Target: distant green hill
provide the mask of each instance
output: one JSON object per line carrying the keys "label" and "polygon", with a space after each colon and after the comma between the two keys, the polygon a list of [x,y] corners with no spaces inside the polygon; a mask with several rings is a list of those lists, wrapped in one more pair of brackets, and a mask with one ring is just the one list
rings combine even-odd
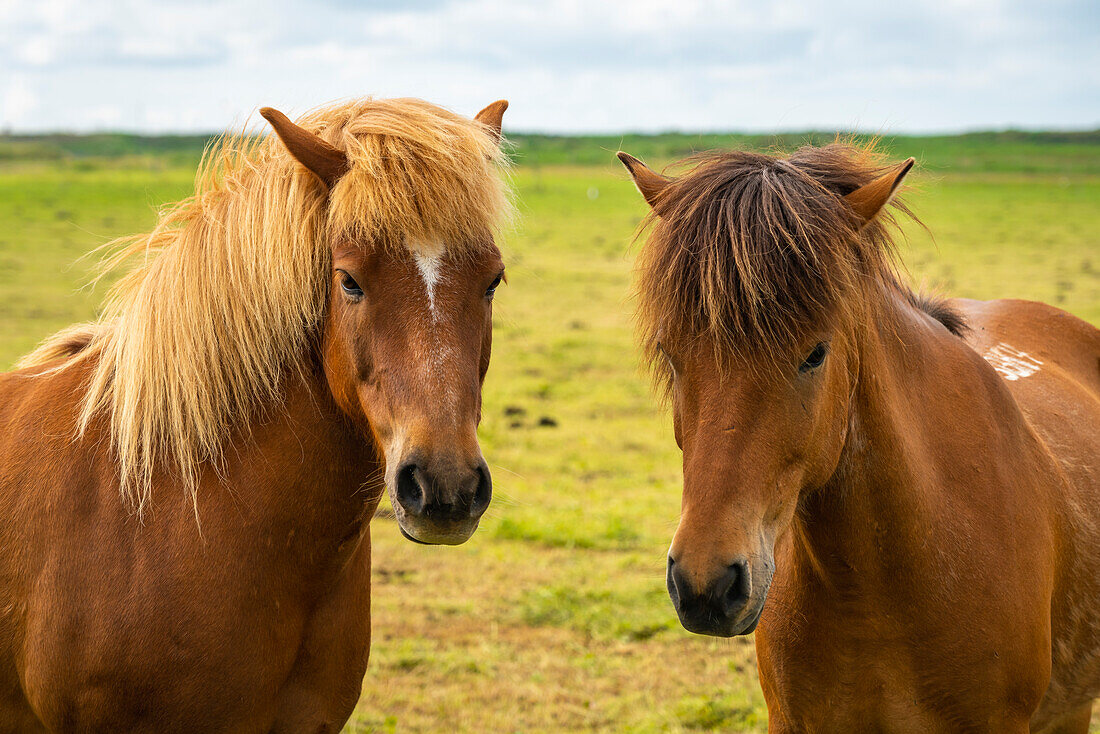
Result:
{"label": "distant green hill", "polygon": [[[879,143],[885,151],[897,157],[915,156],[924,168],[935,171],[968,172],[1075,173],[1100,174],[1100,130],[1080,132],[980,132],[946,136],[882,136]],[[515,156],[518,163],[535,165],[608,163],[616,150],[624,150],[655,165],[662,165],[698,152],[719,149],[779,150],[789,151],[808,144],[821,145],[851,134],[846,133],[811,131],[810,132],[755,135],[733,133],[693,134],[673,133],[650,135],[627,134],[620,136],[575,136],[516,135],[508,137],[515,145]],[[856,140],[868,140],[873,136],[853,135]]]}
{"label": "distant green hill", "polygon": [[[1100,174],[1100,129],[1076,132],[1031,132],[1019,131],[979,132],[946,136],[883,136],[880,141],[885,150],[898,157],[914,155],[927,170],[949,172],[994,172]],[[823,144],[836,138],[837,132],[810,131],[767,135],[728,133],[685,134],[681,133],[564,136],[520,133],[509,135],[513,156],[518,165],[613,165],[613,153],[621,148],[657,166],[700,152],[715,149],[790,150],[805,144]],[[0,163],[13,161],[103,159],[150,157],[170,163],[193,164],[214,135],[177,135],[155,136],[114,133],[80,134],[0,135]],[[855,135],[864,141],[871,136]]]}
{"label": "distant green hill", "polygon": [[84,135],[70,134],[0,135],[0,161],[15,160],[49,160],[94,157],[111,158],[149,155],[158,156],[174,154],[197,158],[201,154],[204,147],[215,136],[207,135],[174,135],[152,136],[116,133],[96,133]]}

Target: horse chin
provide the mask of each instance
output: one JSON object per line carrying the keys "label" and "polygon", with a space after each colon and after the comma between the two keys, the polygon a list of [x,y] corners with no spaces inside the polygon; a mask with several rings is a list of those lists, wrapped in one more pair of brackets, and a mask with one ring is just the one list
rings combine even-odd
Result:
{"label": "horse chin", "polygon": [[437,528],[416,528],[411,530],[406,528],[404,523],[399,520],[399,529],[403,537],[415,543],[423,545],[460,545],[464,543],[471,537],[478,526],[477,520],[457,527]]}
{"label": "horse chin", "polygon": [[404,538],[418,544],[425,545],[430,545],[432,544],[420,540],[414,537],[410,534],[402,527],[399,527],[400,532]]}
{"label": "horse chin", "polygon": [[729,636],[741,636],[753,633],[757,627],[761,618],[764,604],[760,604],[751,617],[744,619],[739,626],[740,628]]}
{"label": "horse chin", "polygon": [[763,599],[734,620],[723,622],[711,617],[701,619],[680,617],[681,623],[687,631],[697,634],[723,638],[729,638],[746,635],[753,633],[758,626],[764,606]]}
{"label": "horse chin", "polygon": [[762,603],[756,610],[731,624],[727,629],[709,632],[708,634],[718,637],[730,638],[740,636],[748,635],[754,632],[758,625],[762,614],[763,607]]}

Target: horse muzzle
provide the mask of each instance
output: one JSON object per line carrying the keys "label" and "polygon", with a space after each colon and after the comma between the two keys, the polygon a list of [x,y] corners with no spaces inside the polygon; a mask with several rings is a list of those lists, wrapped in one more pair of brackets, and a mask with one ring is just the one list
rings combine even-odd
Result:
{"label": "horse muzzle", "polygon": [[748,634],[754,631],[760,619],[771,578],[771,568],[765,569],[765,575],[757,572],[755,577],[749,561],[741,560],[731,563],[716,577],[702,588],[696,588],[680,565],[669,555],[666,578],[667,588],[682,625],[690,632],[721,637],[729,637]]}
{"label": "horse muzzle", "polygon": [[491,477],[485,462],[479,458],[472,466],[458,461],[428,461],[412,456],[402,463],[387,483],[395,513],[403,535],[413,541],[425,544],[457,545],[466,541],[477,528],[481,517],[490,504],[492,493]]}

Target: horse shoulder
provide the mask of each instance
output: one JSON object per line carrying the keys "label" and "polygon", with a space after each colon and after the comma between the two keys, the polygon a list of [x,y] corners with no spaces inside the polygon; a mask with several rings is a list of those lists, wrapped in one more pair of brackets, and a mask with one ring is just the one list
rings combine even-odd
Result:
{"label": "horse shoulder", "polygon": [[[34,713],[24,695],[40,678],[52,678],[52,674],[39,666],[42,638],[34,631],[44,620],[49,627],[68,628],[73,615],[71,608],[43,591],[42,581],[49,578],[64,550],[64,534],[72,514],[85,511],[94,492],[95,440],[81,441],[76,438],[75,419],[79,406],[82,373],[79,368],[57,369],[60,361],[0,375],[0,515],[0,643],[0,698],[16,701],[25,714],[37,720],[42,712]],[[97,565],[87,564],[92,573]]]}

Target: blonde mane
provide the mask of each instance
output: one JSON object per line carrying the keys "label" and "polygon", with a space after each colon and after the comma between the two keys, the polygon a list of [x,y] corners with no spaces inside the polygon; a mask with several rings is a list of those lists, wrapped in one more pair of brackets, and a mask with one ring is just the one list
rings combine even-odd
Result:
{"label": "blonde mane", "polygon": [[410,99],[360,100],[316,109],[297,123],[346,152],[351,167],[330,192],[292,157],[276,137],[226,136],[207,151],[198,170],[194,195],[162,211],[152,232],[110,242],[105,272],[139,257],[141,261],[112,287],[98,322],[71,327],[52,337],[21,361],[20,367],[48,364],[55,369],[95,360],[76,430],[82,435],[96,416],[107,414],[124,496],[140,514],[149,501],[154,474],[167,467],[177,470],[194,498],[201,464],[221,462],[223,444],[231,430],[245,425],[263,408],[278,403],[286,375],[303,368],[324,315],[331,267],[331,242],[346,237],[371,246],[417,246],[411,243],[444,243],[453,250],[480,246],[511,210],[500,169],[505,163],[496,139],[483,125],[422,101]]}

